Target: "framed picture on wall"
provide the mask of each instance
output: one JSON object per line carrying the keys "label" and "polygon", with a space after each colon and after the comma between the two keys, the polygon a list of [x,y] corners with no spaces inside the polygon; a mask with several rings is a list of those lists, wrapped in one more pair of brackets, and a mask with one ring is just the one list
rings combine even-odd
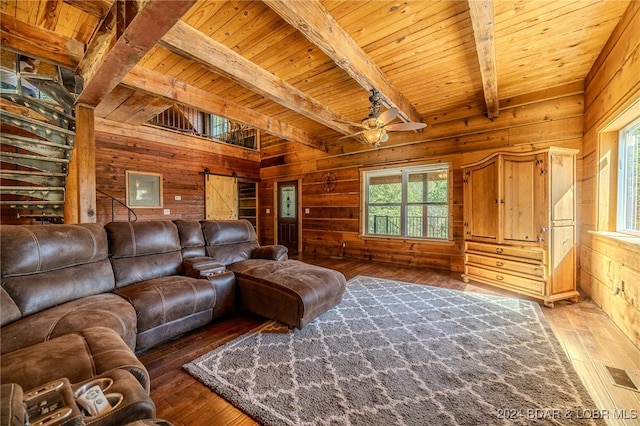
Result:
{"label": "framed picture on wall", "polygon": [[162,174],[131,171],[126,171],[126,192],[127,206],[131,208],[159,208],[163,207],[163,197]]}

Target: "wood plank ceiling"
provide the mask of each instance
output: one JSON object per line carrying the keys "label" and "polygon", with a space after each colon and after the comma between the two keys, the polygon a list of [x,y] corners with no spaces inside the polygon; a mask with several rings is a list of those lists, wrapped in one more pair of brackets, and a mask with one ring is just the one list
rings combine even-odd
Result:
{"label": "wood plank ceiling", "polygon": [[[0,3],[4,67],[11,56],[4,53],[14,50],[74,69],[84,78],[85,88],[78,102],[96,106],[96,117],[138,125],[175,103],[189,105],[257,127],[269,134],[319,148],[359,129],[349,122],[357,123],[369,113],[368,89],[375,88],[382,93],[385,107],[395,106],[401,111],[399,120],[429,122],[457,111],[478,111],[490,118],[497,117],[501,100],[583,80],[631,0],[567,0],[371,1],[269,0],[263,1],[153,0],[142,2],[115,0],[5,0]],[[401,134],[393,133],[393,139],[402,140]]]}

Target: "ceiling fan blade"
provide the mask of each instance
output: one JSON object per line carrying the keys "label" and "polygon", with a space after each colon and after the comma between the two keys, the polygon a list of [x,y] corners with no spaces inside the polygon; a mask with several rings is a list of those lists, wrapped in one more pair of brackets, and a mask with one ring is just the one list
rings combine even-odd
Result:
{"label": "ceiling fan blade", "polygon": [[344,124],[347,124],[354,127],[365,129],[365,130],[370,128],[366,126],[360,123],[359,123],[352,121],[342,120],[338,119],[334,119],[333,121]]}
{"label": "ceiling fan blade", "polygon": [[365,130],[351,134],[345,135],[338,138],[336,139],[338,140],[342,140],[344,139],[356,137],[363,134],[363,133],[367,131],[368,130]]}
{"label": "ceiling fan blade", "polygon": [[418,130],[426,127],[427,125],[424,123],[412,122],[407,123],[400,123],[390,124],[383,127],[386,131],[401,131]]}
{"label": "ceiling fan blade", "polygon": [[397,116],[399,112],[397,108],[393,107],[385,111],[379,115],[376,119],[376,123],[378,126],[382,126],[391,121]]}

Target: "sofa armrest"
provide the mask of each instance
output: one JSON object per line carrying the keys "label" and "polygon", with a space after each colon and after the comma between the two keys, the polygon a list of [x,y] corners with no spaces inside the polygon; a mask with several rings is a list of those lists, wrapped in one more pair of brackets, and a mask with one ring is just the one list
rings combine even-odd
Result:
{"label": "sofa armrest", "polygon": [[251,259],[263,259],[270,260],[283,261],[288,259],[288,250],[286,246],[280,245],[266,245],[258,248],[254,250],[251,254]]}
{"label": "sofa armrest", "polygon": [[203,256],[203,257],[188,258],[183,260],[183,264],[185,272],[185,275],[194,278],[205,278],[211,275],[214,275],[222,273],[226,271],[226,267],[212,258]]}

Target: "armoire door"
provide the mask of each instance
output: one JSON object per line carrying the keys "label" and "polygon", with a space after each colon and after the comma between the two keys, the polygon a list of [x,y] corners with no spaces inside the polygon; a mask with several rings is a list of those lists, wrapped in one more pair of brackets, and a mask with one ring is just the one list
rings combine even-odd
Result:
{"label": "armoire door", "polygon": [[539,229],[544,224],[540,224],[541,213],[540,209],[544,209],[544,199],[543,194],[545,177],[539,166],[542,160],[535,155],[525,156],[514,156],[504,155],[503,160],[503,183],[504,187],[503,204],[504,211],[502,233],[502,242],[513,242],[538,243]]}
{"label": "armoire door", "polygon": [[498,157],[490,161],[467,169],[464,178],[465,191],[464,193],[465,239],[471,239],[490,242],[497,242],[499,235],[500,211],[499,207],[500,197],[498,176],[499,170]]}

